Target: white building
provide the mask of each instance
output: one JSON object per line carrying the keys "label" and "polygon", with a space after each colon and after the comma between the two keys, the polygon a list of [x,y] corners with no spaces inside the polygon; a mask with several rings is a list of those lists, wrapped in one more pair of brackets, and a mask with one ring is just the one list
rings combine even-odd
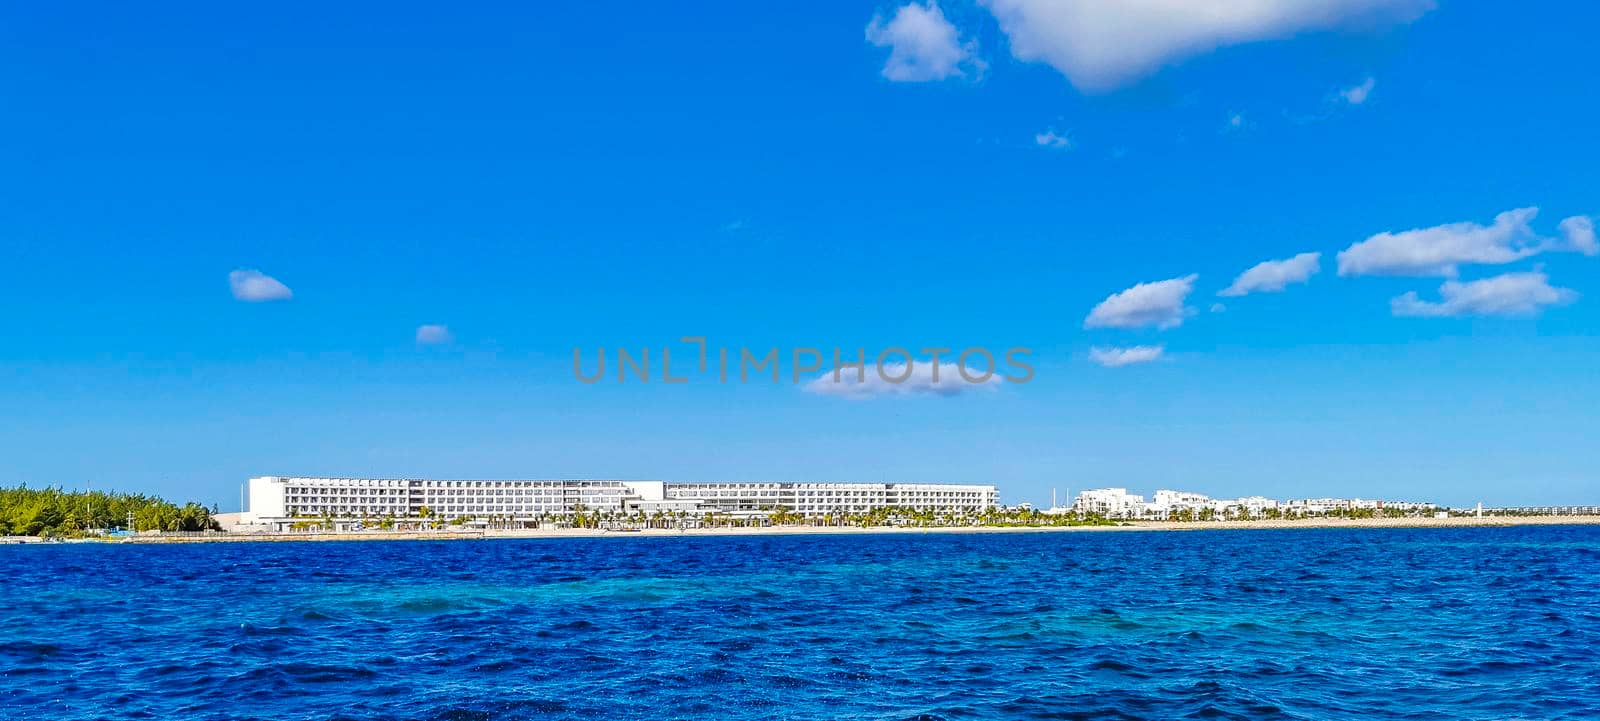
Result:
{"label": "white building", "polygon": [[1322,515],[1336,509],[1343,509],[1348,507],[1348,503],[1345,499],[1322,498],[1318,499],[1292,499],[1285,501],[1282,507],[1285,512],[1291,515]]}
{"label": "white building", "polygon": [[1437,504],[1429,502],[1399,501],[1383,501],[1380,508],[1398,510],[1406,512],[1423,511],[1430,511],[1438,508]]}
{"label": "white building", "polygon": [[1418,513],[1438,508],[1435,503],[1366,499],[1322,498],[1279,501],[1261,496],[1249,496],[1232,499],[1216,499],[1200,493],[1165,489],[1156,491],[1151,502],[1146,503],[1142,496],[1130,493],[1124,488],[1102,488],[1082,491],[1069,510],[1082,515],[1096,515],[1116,519],[1166,520],[1173,518],[1212,519],[1263,518],[1276,509],[1287,516],[1317,516],[1355,511]]}
{"label": "white building", "polygon": [[1146,509],[1146,504],[1142,495],[1129,494],[1126,488],[1104,488],[1084,490],[1078,494],[1072,509],[1083,515],[1098,515],[1108,518],[1137,518],[1142,516]]}
{"label": "white building", "polygon": [[1229,505],[1223,510],[1253,518],[1260,518],[1269,510],[1279,508],[1279,501],[1261,496],[1248,496],[1225,502]]}
{"label": "white building", "polygon": [[1151,503],[1146,505],[1145,515],[1160,519],[1165,519],[1176,513],[1187,511],[1191,514],[1199,514],[1203,509],[1212,508],[1218,502],[1204,494],[1171,490],[1157,490]]}
{"label": "white building", "polygon": [[1258,518],[1263,516],[1268,509],[1279,507],[1278,501],[1260,496],[1252,496],[1229,499],[1212,498],[1204,494],[1182,491],[1160,490],[1155,493],[1155,499],[1147,508],[1147,515],[1156,518],[1169,518],[1172,514],[1187,511],[1196,516],[1207,510],[1217,518],[1239,517]]}
{"label": "white building", "polygon": [[768,482],[764,483],[667,483],[665,492],[668,498],[695,499],[707,510],[742,511],[769,509],[780,506],[809,517],[846,513],[863,513],[878,508],[893,507],[930,511],[978,513],[998,505],[998,492],[994,486],[941,484]]}
{"label": "white building", "polygon": [[1152,504],[1158,508],[1179,509],[1185,508],[1198,509],[1209,506],[1213,499],[1204,494],[1192,492],[1169,490],[1156,490]]}
{"label": "white building", "polygon": [[1391,509],[1408,513],[1428,510],[1438,508],[1436,504],[1424,502],[1400,501],[1392,501],[1356,498],[1349,499],[1335,498],[1320,498],[1316,499],[1298,499],[1286,501],[1282,506],[1285,513],[1292,515],[1324,515],[1332,512],[1341,511],[1363,510],[1377,512]]}
{"label": "white building", "polygon": [[697,518],[705,514],[762,515],[781,507],[808,517],[862,513],[887,506],[949,513],[980,513],[998,504],[998,491],[993,485],[862,483],[674,483],[657,481],[589,480],[444,480],[331,478],[266,476],[248,480],[248,505],[241,522],[282,531],[300,520],[331,518],[337,529],[384,519],[418,520],[426,516],[443,519],[469,518],[482,525],[490,520],[514,527],[573,517],[580,512],[609,515],[676,514]]}
{"label": "white building", "polygon": [[1318,498],[1314,499],[1295,499],[1286,501],[1283,507],[1285,512],[1295,515],[1323,515],[1334,512],[1361,509],[1375,510],[1381,507],[1381,502],[1361,499],[1327,498]]}

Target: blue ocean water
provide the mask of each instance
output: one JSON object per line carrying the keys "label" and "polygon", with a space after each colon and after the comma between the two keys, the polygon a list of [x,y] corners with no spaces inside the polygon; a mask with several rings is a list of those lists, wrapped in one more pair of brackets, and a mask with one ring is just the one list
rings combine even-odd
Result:
{"label": "blue ocean water", "polygon": [[432,542],[1,546],[0,705],[7,719],[1147,719],[1600,718],[1600,527],[1331,531],[1327,530],[883,535],[836,537],[619,538]]}

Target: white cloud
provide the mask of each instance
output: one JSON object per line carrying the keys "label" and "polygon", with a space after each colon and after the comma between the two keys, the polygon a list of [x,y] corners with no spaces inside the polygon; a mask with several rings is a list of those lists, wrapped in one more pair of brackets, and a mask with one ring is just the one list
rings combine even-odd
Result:
{"label": "white cloud", "polygon": [[1569,289],[1552,287],[1544,273],[1535,271],[1505,274],[1471,282],[1446,281],[1440,289],[1441,302],[1422,301],[1414,291],[1392,299],[1391,308],[1394,315],[1405,317],[1448,317],[1478,315],[1503,316],[1529,316],[1538,314],[1543,307],[1569,304],[1576,300],[1579,294]]}
{"label": "white cloud", "polygon": [[418,327],[415,334],[415,340],[418,345],[440,345],[452,343],[454,339],[447,326],[438,324],[426,324]]}
{"label": "white cloud", "polygon": [[1248,129],[1250,124],[1246,117],[1241,113],[1235,112],[1229,114],[1224,127],[1224,132],[1240,132]]}
{"label": "white cloud", "polygon": [[1506,264],[1541,252],[1541,240],[1529,226],[1539,209],[1531,207],[1501,212],[1489,226],[1463,222],[1397,232],[1381,232],[1349,247],[1337,255],[1338,271],[1341,276],[1369,275],[1456,276],[1461,264]]}
{"label": "white cloud", "polygon": [[1161,67],[1221,47],[1287,36],[1310,30],[1336,28],[1358,23],[1400,24],[1410,22],[1434,7],[1434,0],[1116,0],[978,0],[993,13],[1010,41],[1012,55],[1019,60],[1045,62],[1062,73],[1076,86],[1087,91],[1108,90],[1151,73]]}
{"label": "white cloud", "polygon": [[1589,256],[1600,254],[1600,244],[1597,240],[1596,232],[1593,219],[1585,216],[1572,216],[1561,221],[1558,227],[1567,248]]}
{"label": "white cloud", "polygon": [[[933,364],[926,359],[911,363],[911,375],[901,382],[890,382],[882,377],[897,378],[906,374],[906,363],[884,363],[881,377],[876,364],[867,362],[864,378],[853,369],[843,369],[836,383],[832,370],[826,371],[802,387],[807,392],[859,400],[891,396],[954,396],[970,390],[995,390],[1004,380],[998,369],[988,378],[978,383],[970,382],[960,375],[960,365],[952,362],[939,364],[936,382]],[[986,361],[979,356],[970,356],[967,375],[978,378],[987,370]]]}
{"label": "white cloud", "polygon": [[1132,365],[1152,362],[1161,358],[1164,352],[1164,346],[1107,347],[1093,347],[1089,352],[1090,360],[1102,366],[1110,368],[1117,368]]}
{"label": "white cloud", "polygon": [[1083,323],[1085,328],[1109,327],[1126,328],[1153,326],[1162,329],[1178,327],[1192,311],[1183,305],[1192,290],[1197,275],[1192,274],[1184,277],[1139,284],[1109,296],[1091,311]]}
{"label": "white cloud", "polygon": [[1245,271],[1235,279],[1229,287],[1218,293],[1219,296],[1230,297],[1242,296],[1252,292],[1281,292],[1290,284],[1303,283],[1320,270],[1320,252],[1300,253],[1290,259],[1265,261]]}
{"label": "white cloud", "polygon": [[1067,136],[1058,134],[1052,129],[1035,136],[1035,141],[1037,145],[1048,148],[1066,150],[1072,148],[1072,142]]}
{"label": "white cloud", "polygon": [[239,269],[229,273],[229,282],[232,295],[237,300],[248,302],[264,302],[292,299],[292,291],[281,282],[256,270],[248,269]]}
{"label": "white cloud", "polygon": [[920,82],[941,80],[954,76],[965,76],[969,70],[981,73],[982,63],[974,57],[975,43],[961,43],[957,29],[946,19],[936,2],[923,5],[912,3],[898,8],[893,17],[886,22],[881,15],[875,16],[866,28],[866,40],[878,47],[890,47],[890,54],[882,70],[882,75],[889,80],[900,82]]}
{"label": "white cloud", "polygon": [[1340,97],[1347,103],[1351,105],[1360,105],[1366,102],[1375,86],[1375,78],[1369,76],[1360,84],[1344,89],[1339,92]]}

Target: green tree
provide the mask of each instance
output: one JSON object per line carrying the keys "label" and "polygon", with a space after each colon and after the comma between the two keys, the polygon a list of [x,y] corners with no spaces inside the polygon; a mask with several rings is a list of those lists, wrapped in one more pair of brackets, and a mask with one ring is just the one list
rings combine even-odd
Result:
{"label": "green tree", "polygon": [[0,535],[54,535],[81,536],[127,527],[129,514],[133,517],[133,527],[125,530],[195,531],[218,530],[213,510],[192,502],[180,507],[166,500],[150,496],[99,491],[67,491],[57,487],[31,488],[24,485],[11,488],[0,488]]}

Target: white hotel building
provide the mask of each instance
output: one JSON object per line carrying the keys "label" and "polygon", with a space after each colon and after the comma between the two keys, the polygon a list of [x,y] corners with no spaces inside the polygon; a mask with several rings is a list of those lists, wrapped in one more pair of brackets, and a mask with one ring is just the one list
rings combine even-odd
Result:
{"label": "white hotel building", "polygon": [[998,505],[998,489],[991,485],[786,482],[734,483],[681,483],[656,481],[588,480],[456,480],[370,479],[266,476],[250,479],[241,523],[285,531],[299,520],[330,518],[341,528],[362,519],[418,520],[425,508],[438,519],[472,518],[481,523],[492,517],[513,526],[529,526],[586,512],[613,515],[672,513],[698,519],[708,513],[742,516],[764,515],[780,507],[807,517],[862,513],[887,506],[938,512],[979,513]]}
{"label": "white hotel building", "polygon": [[1184,512],[1198,516],[1208,510],[1218,517],[1234,515],[1252,518],[1265,517],[1269,511],[1278,511],[1286,515],[1319,516],[1343,510],[1368,510],[1379,511],[1390,509],[1411,512],[1431,510],[1438,507],[1433,503],[1333,498],[1288,500],[1283,502],[1260,496],[1251,496],[1232,499],[1216,499],[1200,493],[1171,490],[1156,490],[1153,502],[1145,502],[1143,496],[1130,493],[1124,488],[1102,488],[1081,491],[1071,509],[1079,513],[1115,519],[1141,520],[1165,520]]}

